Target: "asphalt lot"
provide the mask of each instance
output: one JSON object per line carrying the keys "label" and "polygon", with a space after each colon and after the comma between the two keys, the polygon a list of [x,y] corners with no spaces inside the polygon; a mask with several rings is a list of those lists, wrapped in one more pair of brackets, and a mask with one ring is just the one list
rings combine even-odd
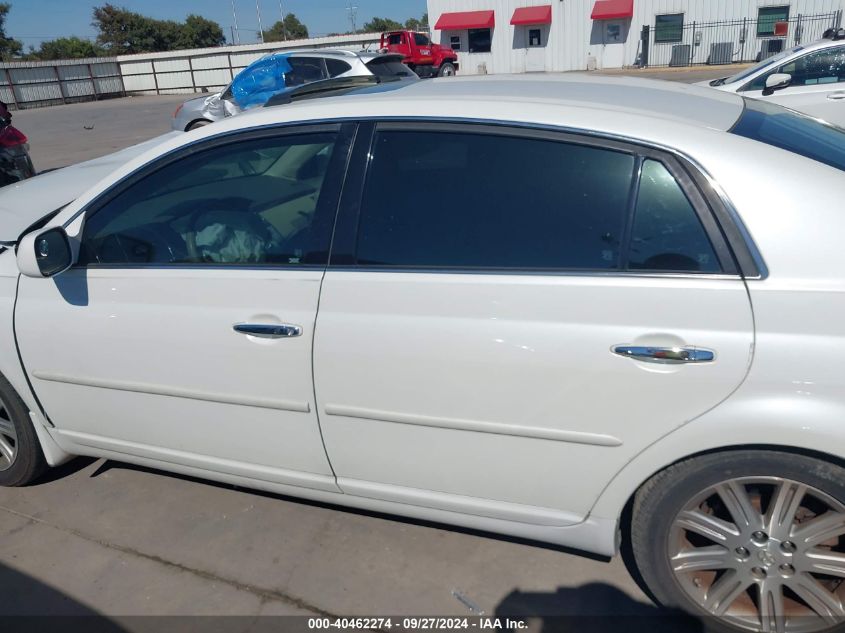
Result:
{"label": "asphalt lot", "polygon": [[[52,473],[39,484],[23,489],[0,489],[0,619],[12,615],[103,615],[113,618],[142,615],[237,615],[233,630],[250,630],[256,616],[296,614],[366,615],[470,615],[520,612],[540,617],[556,615],[651,615],[657,613],[619,559],[608,561],[573,552],[392,517],[369,514],[200,481],[111,461],[78,459]],[[16,112],[14,123],[30,137],[33,158],[40,171],[103,155],[167,131],[171,112],[184,96],[134,98]],[[679,81],[695,81],[719,75],[711,70],[706,73],[664,73]],[[623,625],[627,630],[654,630],[654,624],[643,618]],[[120,628],[141,629],[150,623],[120,619]],[[583,622],[571,630],[588,630]]]}

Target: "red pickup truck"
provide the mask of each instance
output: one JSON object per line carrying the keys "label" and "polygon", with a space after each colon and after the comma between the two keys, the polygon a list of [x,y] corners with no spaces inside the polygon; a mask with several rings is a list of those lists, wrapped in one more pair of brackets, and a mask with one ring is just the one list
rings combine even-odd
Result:
{"label": "red pickup truck", "polygon": [[403,62],[413,70],[421,77],[444,76],[454,76],[458,69],[457,54],[451,49],[432,43],[428,35],[423,33],[405,30],[382,33],[380,48],[391,53],[401,53],[404,57]]}

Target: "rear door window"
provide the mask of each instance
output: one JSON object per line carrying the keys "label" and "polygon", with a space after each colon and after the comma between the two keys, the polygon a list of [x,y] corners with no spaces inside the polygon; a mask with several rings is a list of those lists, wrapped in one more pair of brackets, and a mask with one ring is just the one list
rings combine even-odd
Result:
{"label": "rear door window", "polygon": [[329,77],[336,77],[351,70],[352,69],[351,65],[344,61],[331,58],[326,58],[325,61],[327,68]]}
{"label": "rear door window", "polygon": [[299,57],[293,56],[286,59],[292,68],[285,76],[285,84],[288,88],[322,80],[328,78],[328,73],[325,66],[325,62],[323,58],[308,57]]}
{"label": "rear door window", "polygon": [[[453,131],[439,127],[425,130],[381,129],[374,137],[357,227],[357,248],[353,263],[367,268],[447,270],[554,271],[720,273],[723,265],[699,214],[710,212],[698,192],[691,198],[669,168],[659,160],[638,155],[637,150],[571,142],[565,139],[467,131],[464,126]],[[435,191],[437,195],[409,194],[409,187],[420,192]]]}
{"label": "rear door window", "polygon": [[[358,243],[358,263],[363,265],[409,267],[442,267],[607,270],[617,268],[635,160],[632,155],[618,151],[546,140],[466,133],[401,131],[377,132],[361,212]],[[438,195],[408,195],[409,183],[423,191],[436,190]]]}

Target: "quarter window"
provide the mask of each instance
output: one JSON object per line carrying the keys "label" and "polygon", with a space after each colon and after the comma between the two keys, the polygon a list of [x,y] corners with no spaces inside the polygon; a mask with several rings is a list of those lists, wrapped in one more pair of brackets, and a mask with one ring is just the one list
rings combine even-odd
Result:
{"label": "quarter window", "polygon": [[636,270],[707,272],[712,273],[721,271],[718,260],[711,244],[694,208],[675,179],[662,163],[652,160],[645,160],[642,168],[628,258],[628,269]]}
{"label": "quarter window", "polygon": [[469,52],[474,53],[485,53],[491,51],[491,44],[492,40],[491,35],[491,29],[468,29],[468,44]]}
{"label": "quarter window", "polygon": [[79,263],[127,265],[208,264],[292,266],[309,263],[325,263],[331,224],[316,217],[327,172],[335,146],[335,134],[316,133],[236,142],[188,156],[167,165],[124,190],[85,220]]}
{"label": "quarter window", "polygon": [[[619,267],[620,246],[625,225],[635,157],[624,152],[546,140],[466,133],[401,131],[377,132],[361,210],[357,256],[359,265],[379,266],[613,270]],[[436,189],[438,196],[408,195],[409,185]]]}
{"label": "quarter window", "polygon": [[655,21],[655,29],[654,42],[659,43],[682,42],[683,36],[684,13],[679,14],[671,14],[657,15]]}

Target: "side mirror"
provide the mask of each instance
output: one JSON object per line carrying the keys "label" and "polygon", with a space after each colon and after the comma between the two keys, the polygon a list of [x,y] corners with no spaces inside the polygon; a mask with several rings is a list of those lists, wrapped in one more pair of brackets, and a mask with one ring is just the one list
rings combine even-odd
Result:
{"label": "side mirror", "polygon": [[17,263],[20,271],[24,276],[40,278],[52,277],[68,269],[73,263],[73,255],[70,243],[67,235],[63,228],[58,227],[39,232],[34,232],[26,235],[20,240],[17,250]]}
{"label": "side mirror", "polygon": [[775,92],[775,91],[784,89],[790,85],[792,80],[792,75],[785,73],[775,73],[767,76],[765,83],[765,87],[762,94],[767,97]]}

